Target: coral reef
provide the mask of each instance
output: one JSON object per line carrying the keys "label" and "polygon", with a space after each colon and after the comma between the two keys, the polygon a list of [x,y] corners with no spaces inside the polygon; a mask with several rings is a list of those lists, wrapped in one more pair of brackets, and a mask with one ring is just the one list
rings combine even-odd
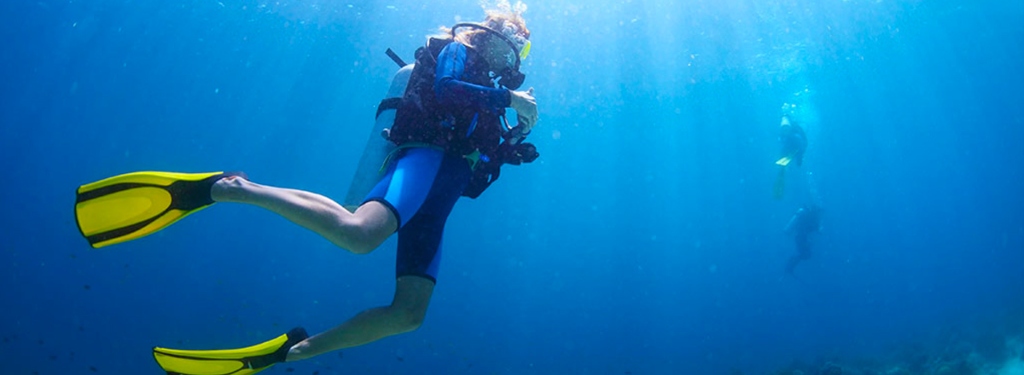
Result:
{"label": "coral reef", "polygon": [[796,361],[769,375],[975,375],[1024,375],[1024,333],[1012,336],[1004,335],[997,340],[992,336],[986,335],[970,337],[977,340],[962,339],[963,336],[956,336],[945,345],[935,345],[911,344],[895,351],[891,358],[883,360],[876,359],[842,360],[837,358],[823,359],[810,363]]}

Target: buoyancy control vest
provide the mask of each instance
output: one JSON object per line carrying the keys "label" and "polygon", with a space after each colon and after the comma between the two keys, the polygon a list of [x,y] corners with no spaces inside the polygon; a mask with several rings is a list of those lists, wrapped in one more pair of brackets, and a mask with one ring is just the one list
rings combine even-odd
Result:
{"label": "buoyancy control vest", "polygon": [[[503,131],[500,119],[505,109],[483,110],[466,105],[460,100],[442,102],[436,95],[434,86],[439,53],[454,41],[449,38],[429,38],[426,45],[416,50],[414,67],[405,92],[398,106],[394,123],[390,131],[389,139],[400,147],[406,144],[427,144],[442,148],[449,154],[463,156],[478,152],[483,155],[492,155],[500,144]],[[473,48],[466,48],[467,55],[463,81],[487,87],[494,87],[486,63]]]}
{"label": "buoyancy control vest", "polygon": [[[473,167],[471,181],[461,195],[471,198],[477,197],[499,178],[501,164],[517,164],[533,162],[539,155],[533,145],[522,141],[525,136],[520,127],[509,128],[503,119],[504,107],[482,112],[466,104],[463,98],[457,98],[451,103],[441,103],[436,96],[434,86],[439,54],[454,40],[450,38],[431,38],[415,52],[415,64],[407,64],[389,48],[386,53],[401,68],[394,77],[388,93],[378,106],[375,126],[346,199],[346,206],[356,207],[377,181],[379,174],[372,171],[383,171],[382,162],[386,166],[394,153],[408,147],[437,147],[452,155],[465,157]],[[494,87],[494,79],[475,50],[467,48],[466,65],[461,80],[483,86]],[[503,71],[498,84],[514,89],[520,86],[525,76],[518,71],[518,60],[513,71]],[[381,144],[373,139],[375,133],[383,136],[387,144]]]}

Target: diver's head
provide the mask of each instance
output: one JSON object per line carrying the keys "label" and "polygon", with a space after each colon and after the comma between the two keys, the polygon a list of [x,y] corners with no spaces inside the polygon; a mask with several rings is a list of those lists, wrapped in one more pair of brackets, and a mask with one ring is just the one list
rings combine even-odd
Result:
{"label": "diver's head", "polygon": [[513,6],[507,0],[503,0],[497,4],[495,8],[486,10],[486,17],[482,22],[474,24],[461,23],[456,25],[451,31],[454,38],[458,41],[476,50],[487,62],[490,70],[503,78],[501,83],[509,88],[516,89],[525,77],[519,72],[520,62],[530,54],[530,32],[522,15],[527,7],[519,1]]}
{"label": "diver's head", "polygon": [[486,47],[482,51],[493,70],[498,71],[505,69],[518,69],[517,64],[527,57],[530,51],[530,32],[521,14],[509,9],[505,11],[498,11],[492,10],[487,12],[487,16],[481,24],[501,34],[485,33],[482,39]]}

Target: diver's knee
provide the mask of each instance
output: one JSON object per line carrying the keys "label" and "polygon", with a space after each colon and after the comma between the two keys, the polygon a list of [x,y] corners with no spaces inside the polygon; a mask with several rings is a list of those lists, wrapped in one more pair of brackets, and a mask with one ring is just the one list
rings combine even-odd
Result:
{"label": "diver's knee", "polygon": [[347,244],[345,248],[356,254],[368,254],[378,247],[392,234],[397,230],[397,220],[390,210],[377,201],[371,201],[359,208],[356,213],[344,218],[340,223],[346,235]]}
{"label": "diver's knee", "polygon": [[354,241],[345,248],[354,254],[361,255],[368,254],[375,250],[377,246],[372,246],[365,242],[356,240],[358,241]]}
{"label": "diver's knee", "polygon": [[357,217],[340,218],[331,237],[332,242],[341,247],[355,254],[369,254],[381,245],[388,237],[390,233],[383,229],[379,224],[367,221]]}
{"label": "diver's knee", "polygon": [[378,235],[373,231],[358,230],[360,231],[356,231],[356,235],[351,238],[349,245],[347,248],[352,253],[361,255],[364,254],[369,254],[379,247],[387,238],[387,236]]}
{"label": "diver's knee", "polygon": [[399,318],[397,322],[396,327],[403,333],[411,332],[416,330],[422,326],[422,324],[425,319],[425,310],[417,309],[399,309]]}

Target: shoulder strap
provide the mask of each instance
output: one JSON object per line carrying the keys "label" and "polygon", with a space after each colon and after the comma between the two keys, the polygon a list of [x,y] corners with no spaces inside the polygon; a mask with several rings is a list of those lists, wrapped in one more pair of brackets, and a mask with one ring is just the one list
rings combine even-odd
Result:
{"label": "shoulder strap", "polygon": [[437,65],[437,58],[442,50],[454,40],[450,38],[435,38],[433,37],[428,39],[424,47],[422,47],[416,51],[416,57],[418,62],[422,58],[429,58],[429,60],[423,60],[431,65]]}

